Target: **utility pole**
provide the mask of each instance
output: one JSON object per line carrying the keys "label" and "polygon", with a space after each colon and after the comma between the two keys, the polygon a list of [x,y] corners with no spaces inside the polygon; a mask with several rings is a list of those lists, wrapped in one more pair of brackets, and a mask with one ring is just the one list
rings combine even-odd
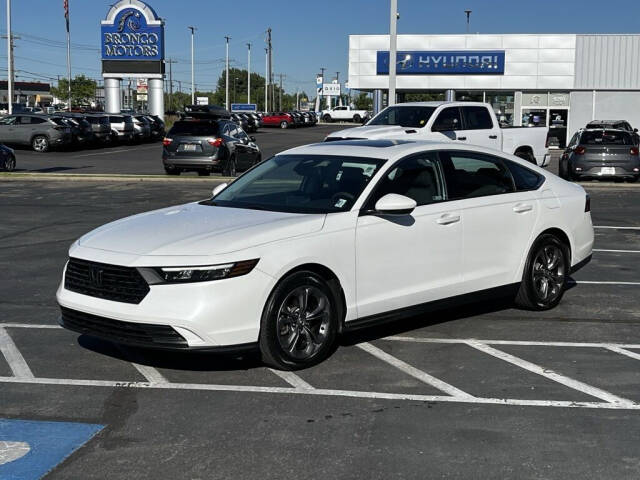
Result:
{"label": "utility pole", "polygon": [[7,54],[8,68],[8,113],[12,115],[13,91],[13,39],[11,31],[11,0],[7,0],[7,40],[8,50]]}
{"label": "utility pole", "polygon": [[[326,69],[325,67],[321,67],[320,70],[321,70],[321,74],[323,85],[325,81],[324,74],[324,73]],[[320,110],[320,103],[319,101],[315,104],[317,104],[317,110]],[[318,94],[318,96],[321,96],[321,94]],[[322,86],[321,87],[322,89]]]}
{"label": "utility pole", "polygon": [[269,112],[268,105],[268,48],[265,48],[265,113]]}
{"label": "utility pole", "polygon": [[69,0],[64,0],[65,14],[66,21],[67,45],[67,65],[68,87],[68,110],[70,113],[72,108],[71,85],[71,50],[70,31],[69,4]]}
{"label": "utility pole", "polygon": [[229,44],[230,36],[225,36],[226,44],[226,65],[225,70],[226,68],[225,87],[225,107],[228,111],[230,109],[229,100]]}
{"label": "utility pole", "polygon": [[191,101],[192,105],[195,104],[195,87],[194,64],[194,33],[197,28],[192,26],[187,27],[191,32]]}
{"label": "utility pole", "polygon": [[388,79],[389,83],[388,94],[388,106],[395,105],[396,101],[396,71],[397,49],[397,21],[398,17],[397,6],[397,0],[390,0],[391,7],[390,10],[390,40],[389,63],[389,70]]}
{"label": "utility pole", "polygon": [[472,10],[465,10],[466,18],[466,33],[469,34],[470,30],[470,16],[472,12]]}
{"label": "utility pole", "polygon": [[[341,92],[339,96],[338,94],[338,98],[336,102],[336,106],[342,106],[342,101]],[[336,82],[339,86],[340,84],[339,77],[339,73],[341,72],[336,72]]]}
{"label": "utility pole", "polygon": [[274,107],[275,105],[275,97],[273,87],[273,67],[272,44],[272,29],[269,27],[267,30],[268,59],[268,82],[271,87],[271,100]]}
{"label": "utility pole", "polygon": [[280,83],[279,100],[279,110],[282,111],[282,91],[283,77],[287,77],[281,73],[279,75],[280,79]]}
{"label": "utility pole", "polygon": [[250,89],[251,63],[251,43],[247,43],[248,51],[248,64],[247,85],[247,104],[250,104]]}
{"label": "utility pole", "polygon": [[176,63],[178,62],[172,59],[169,59],[165,61],[169,66],[169,111],[173,111],[173,89],[172,68],[172,64]]}

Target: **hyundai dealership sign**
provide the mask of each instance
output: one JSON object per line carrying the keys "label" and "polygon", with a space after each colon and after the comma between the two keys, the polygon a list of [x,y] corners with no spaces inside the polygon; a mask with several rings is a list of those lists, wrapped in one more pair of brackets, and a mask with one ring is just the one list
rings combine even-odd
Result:
{"label": "hyundai dealership sign", "polygon": [[[500,75],[504,74],[505,60],[505,51],[471,51],[397,51],[397,65],[396,69],[398,75],[405,75],[470,74]],[[377,51],[377,75],[384,75],[389,73],[389,51]]]}

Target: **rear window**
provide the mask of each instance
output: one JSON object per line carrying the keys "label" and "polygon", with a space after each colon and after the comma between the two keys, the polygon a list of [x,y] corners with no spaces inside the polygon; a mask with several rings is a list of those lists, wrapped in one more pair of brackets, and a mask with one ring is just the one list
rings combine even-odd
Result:
{"label": "rear window", "polygon": [[183,121],[179,121],[174,124],[170,130],[169,135],[180,135],[203,136],[207,136],[218,135],[219,129],[217,122],[201,122]]}
{"label": "rear window", "polygon": [[110,116],[109,119],[111,123],[121,123],[124,121],[123,117],[115,116]]}
{"label": "rear window", "polygon": [[587,131],[583,132],[580,143],[586,145],[633,145],[634,143],[631,135],[627,132],[608,130],[604,130],[600,131]]}
{"label": "rear window", "polygon": [[517,191],[535,190],[541,186],[544,181],[544,176],[541,175],[517,163],[506,160],[503,161],[512,174]]}

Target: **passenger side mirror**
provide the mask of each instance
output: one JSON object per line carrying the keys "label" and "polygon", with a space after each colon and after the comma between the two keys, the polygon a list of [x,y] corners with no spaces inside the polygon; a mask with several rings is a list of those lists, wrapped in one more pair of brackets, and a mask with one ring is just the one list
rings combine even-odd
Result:
{"label": "passenger side mirror", "polygon": [[227,183],[223,183],[218,185],[213,189],[212,193],[214,197],[226,188],[228,185]]}
{"label": "passenger side mirror", "polygon": [[637,133],[639,131],[638,128],[634,128],[633,131]]}
{"label": "passenger side mirror", "polygon": [[374,208],[377,213],[388,215],[408,215],[414,210],[417,205],[416,201],[408,197],[402,195],[390,193],[390,194],[385,195],[377,201]]}
{"label": "passenger side mirror", "polygon": [[255,136],[251,136],[249,137],[250,141],[255,143],[256,141],[256,140]]}

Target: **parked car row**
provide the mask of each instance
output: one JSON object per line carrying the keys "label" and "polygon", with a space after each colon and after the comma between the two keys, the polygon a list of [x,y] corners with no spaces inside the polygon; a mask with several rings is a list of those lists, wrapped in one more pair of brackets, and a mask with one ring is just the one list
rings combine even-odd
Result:
{"label": "parked car row", "polygon": [[35,152],[45,152],[55,147],[100,145],[117,142],[135,142],[154,141],[162,139],[165,133],[164,121],[158,116],[143,114],[131,114],[79,113],[58,112],[50,115],[35,113],[21,113],[3,116],[0,120],[0,143],[31,146]]}
{"label": "parked car row", "polygon": [[285,129],[294,127],[313,126],[318,123],[318,118],[315,112],[310,112],[293,111],[289,112],[274,112],[264,113],[262,119],[264,127],[277,127]]}
{"label": "parked car row", "polygon": [[640,137],[637,130],[624,120],[594,120],[573,135],[559,162],[559,175],[563,178],[569,180],[615,178],[636,182],[640,177]]}

